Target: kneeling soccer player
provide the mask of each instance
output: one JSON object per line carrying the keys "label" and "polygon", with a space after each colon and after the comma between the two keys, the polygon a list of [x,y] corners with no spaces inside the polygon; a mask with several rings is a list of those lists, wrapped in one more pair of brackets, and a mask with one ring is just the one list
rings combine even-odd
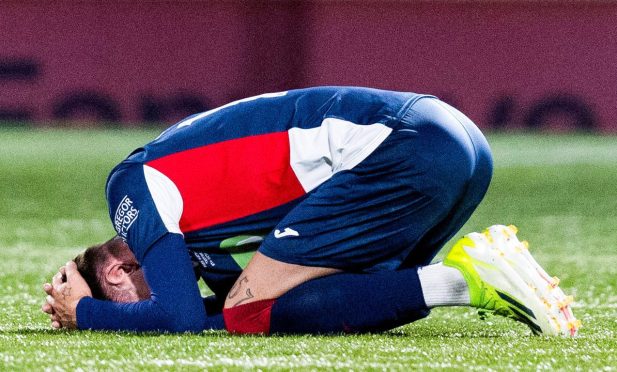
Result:
{"label": "kneeling soccer player", "polygon": [[[437,252],[464,224],[485,195],[492,173],[492,159],[486,139],[466,116],[432,96],[350,87],[320,87],[250,97],[185,119],[162,133],[156,140],[136,150],[112,171],[106,187],[110,216],[119,237],[87,250],[77,261],[85,282],[72,261],[45,286],[48,296],[42,310],[50,314],[52,326],[65,328],[182,332],[224,328],[234,333],[315,333],[383,331],[421,318],[434,306],[469,305],[495,312],[528,324],[535,333],[575,335],[578,325],[558,285],[535,263],[511,227],[494,226],[482,234],[470,234],[456,244],[443,263],[428,265]],[[194,267],[216,295],[214,305],[224,316],[205,310],[194,275]]]}

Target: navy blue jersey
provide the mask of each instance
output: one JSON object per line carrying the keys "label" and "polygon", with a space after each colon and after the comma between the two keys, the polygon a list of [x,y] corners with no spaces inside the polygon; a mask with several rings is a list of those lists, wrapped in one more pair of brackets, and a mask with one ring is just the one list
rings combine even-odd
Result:
{"label": "navy blue jersey", "polygon": [[125,239],[140,262],[150,246],[167,233],[182,234],[194,261],[198,263],[209,286],[216,291],[228,288],[256,249],[285,215],[309,194],[340,171],[352,169],[370,155],[390,134],[408,107],[422,96],[416,94],[350,87],[320,87],[263,95],[236,101],[215,109],[189,117],[167,129],[155,140],[134,152],[111,172],[106,185],[110,216],[118,235]]}

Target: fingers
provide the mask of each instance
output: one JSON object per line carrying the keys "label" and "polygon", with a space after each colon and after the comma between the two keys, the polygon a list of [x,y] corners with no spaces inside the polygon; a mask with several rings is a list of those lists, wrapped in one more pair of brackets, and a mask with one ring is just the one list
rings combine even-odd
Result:
{"label": "fingers", "polygon": [[77,267],[74,261],[68,261],[64,267],[65,271],[65,276],[66,274],[67,281],[74,276],[79,274]]}
{"label": "fingers", "polygon": [[[70,305],[74,295],[71,290],[73,285],[83,280],[77,269],[76,265],[73,261],[69,261],[65,266],[59,268],[58,272],[52,278],[51,283],[44,283],[43,288],[46,294],[46,302],[42,305],[41,310],[49,316],[52,328],[56,329],[65,328],[72,328],[70,308],[67,311],[67,304]],[[85,288],[89,294],[90,292],[84,281]]]}
{"label": "fingers", "polygon": [[52,283],[44,283],[43,288],[46,294],[51,295],[54,290],[54,287],[56,287],[62,283],[65,275],[65,270],[64,266],[63,266],[59,268],[58,273],[55,274],[52,278]]}
{"label": "fingers", "polygon": [[60,266],[59,272],[62,276],[62,281],[65,282],[66,282],[67,278],[66,277],[66,270],[64,266],[62,266],[61,268]]}
{"label": "fingers", "polygon": [[60,318],[56,315],[50,315],[50,319],[52,328],[57,329],[63,328],[62,327],[62,323],[60,322]]}
{"label": "fingers", "polygon": [[43,304],[41,308],[42,312],[52,315],[54,314],[54,310],[52,306],[47,302],[44,304]]}
{"label": "fingers", "polygon": [[55,313],[53,307],[50,302],[53,302],[53,296],[52,298],[49,294],[46,299],[46,303],[42,305],[41,309],[44,313],[48,314],[50,319],[52,328],[57,329],[58,329],[62,328],[62,324],[61,324],[59,315]]}
{"label": "fingers", "polygon": [[41,308],[42,312],[48,314],[51,322],[51,327],[55,329],[59,329],[63,328],[59,314],[55,311],[54,307],[57,301],[54,297],[55,294],[60,292],[67,284],[66,283],[68,276],[77,271],[75,263],[71,261],[66,265],[71,267],[67,270],[66,266],[60,267],[57,273],[52,278],[51,283],[44,283],[43,288],[44,292],[47,294],[46,301]]}
{"label": "fingers", "polygon": [[63,283],[62,279],[62,275],[63,276],[61,272],[59,272],[55,274],[52,279],[52,285],[54,289],[58,290],[58,287]]}

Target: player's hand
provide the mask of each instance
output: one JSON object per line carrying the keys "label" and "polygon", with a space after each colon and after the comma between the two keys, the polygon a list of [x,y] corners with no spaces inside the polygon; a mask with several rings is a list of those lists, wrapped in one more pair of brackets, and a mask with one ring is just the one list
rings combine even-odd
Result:
{"label": "player's hand", "polygon": [[[90,289],[85,281],[78,271],[76,265],[73,261],[70,261],[52,278],[51,289],[49,283],[44,284],[44,289],[47,294],[46,302],[41,309],[50,315],[52,323],[52,327],[57,329],[62,327],[72,329],[77,328],[76,309],[79,300],[84,297],[92,296]],[[67,281],[62,281],[65,275]]]}
{"label": "player's hand", "polygon": [[[46,301],[45,302],[40,309],[45,313],[48,314],[50,319],[52,328],[57,329],[61,328],[62,326],[58,320],[58,318],[52,306]],[[44,283],[43,288],[44,292],[48,295],[52,295],[53,290],[53,286],[49,283]],[[60,275],[63,282],[66,281],[65,270],[64,266],[62,266],[56,275]]]}

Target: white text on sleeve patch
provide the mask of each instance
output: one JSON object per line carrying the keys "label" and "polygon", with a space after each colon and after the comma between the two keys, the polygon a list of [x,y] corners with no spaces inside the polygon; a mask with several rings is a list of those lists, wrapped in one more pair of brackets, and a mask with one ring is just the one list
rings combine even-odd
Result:
{"label": "white text on sleeve patch", "polygon": [[126,194],[116,210],[115,214],[114,223],[115,229],[121,238],[126,239],[128,231],[131,226],[137,218],[139,214],[139,210],[133,206],[132,200]]}

